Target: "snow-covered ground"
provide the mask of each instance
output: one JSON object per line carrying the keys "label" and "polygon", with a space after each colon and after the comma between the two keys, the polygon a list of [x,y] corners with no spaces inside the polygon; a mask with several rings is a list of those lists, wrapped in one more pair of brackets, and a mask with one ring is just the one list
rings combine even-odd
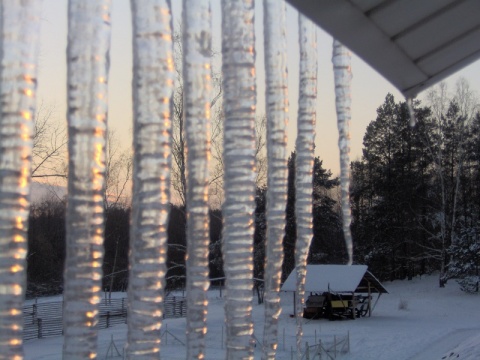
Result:
{"label": "snow-covered ground", "polygon": [[[480,296],[462,293],[455,282],[450,280],[445,289],[438,288],[438,279],[434,275],[408,281],[399,281],[383,283],[390,293],[382,296],[371,318],[338,321],[318,320],[304,321],[305,340],[312,344],[321,339],[326,341],[336,335],[338,339],[348,333],[350,337],[350,353],[337,357],[346,360],[368,360],[372,359],[403,360],[480,359]],[[223,299],[218,291],[210,291],[206,359],[212,360],[225,358],[225,350],[222,344],[224,330],[223,315]],[[279,333],[279,347],[277,359],[282,360],[293,359],[291,350],[295,345],[295,319],[291,318],[293,297],[291,293],[282,293],[283,311],[280,318]],[[169,331],[163,334],[162,345],[162,358],[170,360],[185,359],[185,347],[181,342],[185,342],[185,319],[165,319],[163,329]],[[62,337],[27,341],[25,345],[25,359],[47,360],[61,359]],[[98,359],[105,359],[112,339],[121,354],[126,338],[126,325],[99,331],[99,342]],[[261,341],[263,330],[263,305],[254,305],[255,335]],[[255,349],[255,358],[261,358],[260,346]],[[406,309],[398,308],[401,302]]]}

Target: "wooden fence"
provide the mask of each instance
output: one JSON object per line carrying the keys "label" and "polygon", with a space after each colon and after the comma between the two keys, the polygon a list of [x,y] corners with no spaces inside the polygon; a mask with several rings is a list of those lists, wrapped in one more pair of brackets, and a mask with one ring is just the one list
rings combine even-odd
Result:
{"label": "wooden fence", "polygon": [[[302,356],[302,360],[318,360],[322,359],[329,360],[334,360],[339,356],[350,352],[350,343],[349,332],[345,335],[333,335],[329,337],[324,337],[320,338],[318,342],[314,345],[309,345],[307,341],[305,348],[305,351]],[[292,352],[292,359],[293,357],[293,350]]]}
{"label": "wooden fence", "polygon": [[[63,301],[39,303],[23,306],[23,316],[24,320],[23,339],[28,340],[63,335]],[[96,328],[103,329],[122,324],[126,324],[127,320],[127,297],[115,299],[102,299],[99,308],[99,316]],[[177,296],[170,296],[165,299],[164,306],[164,318],[171,318],[184,317],[186,314],[186,298]]]}

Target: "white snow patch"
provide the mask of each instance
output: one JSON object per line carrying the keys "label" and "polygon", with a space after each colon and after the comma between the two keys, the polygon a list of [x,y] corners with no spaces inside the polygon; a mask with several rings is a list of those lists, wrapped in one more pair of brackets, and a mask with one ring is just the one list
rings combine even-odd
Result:
{"label": "white snow patch", "polygon": [[[428,276],[408,281],[399,281],[383,283],[390,293],[383,295],[377,305],[372,317],[354,320],[330,321],[324,319],[305,321],[303,325],[306,340],[312,346],[316,340],[335,334],[341,336],[350,333],[350,354],[339,356],[338,360],[419,360],[450,360],[454,359],[467,360],[480,359],[480,313],[477,308],[480,300],[479,295],[470,295],[460,291],[457,283],[451,279],[445,288],[438,288],[438,276]],[[221,333],[225,331],[223,310],[224,300],[218,291],[209,291],[207,347],[206,358],[212,360],[225,358],[225,347],[221,344],[225,337]],[[292,293],[282,293],[283,312],[280,316],[277,360],[291,360],[291,350],[295,345],[296,323],[292,317],[293,299]],[[172,360],[185,359],[186,349],[173,336],[185,343],[185,319],[164,319],[163,330],[170,332],[162,338],[162,358]],[[26,341],[25,346],[25,359],[52,360],[61,359],[63,337]],[[122,351],[126,338],[126,325],[99,331],[99,342],[98,359],[104,359],[112,336],[118,349]],[[253,317],[255,321],[255,335],[261,341],[263,334],[263,305],[254,304]],[[398,306],[400,300],[408,300],[408,310],[399,310]],[[261,350],[259,345],[255,350],[255,359],[260,358]]]}

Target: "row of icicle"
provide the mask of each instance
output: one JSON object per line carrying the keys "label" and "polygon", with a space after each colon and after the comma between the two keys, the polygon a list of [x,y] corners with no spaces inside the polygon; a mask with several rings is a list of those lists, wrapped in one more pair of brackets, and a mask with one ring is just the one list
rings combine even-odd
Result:
{"label": "row of icicle", "polygon": [[[64,297],[64,359],[93,359],[97,357],[97,335],[93,328],[98,320],[103,258],[103,200],[106,142],[111,0],[70,0],[68,11],[68,102],[69,164],[67,219],[67,250]],[[166,269],[166,250],[170,192],[172,101],[174,77],[171,6],[168,0],[132,1],[133,47],[134,159],[128,303],[127,359],[158,359],[160,355],[160,333]],[[1,35],[0,184],[0,359],[22,359],[22,313],[25,285],[32,135],[35,104],[41,0],[4,0],[1,4]],[[223,0],[222,5],[222,39],[225,128],[224,140],[225,188],[223,247],[226,281],[227,359],[253,359],[253,321],[252,316],[254,211],[255,207],[255,119],[256,97],[254,13],[254,0]],[[211,70],[211,18],[209,0],[183,0],[183,68],[188,178],[187,205],[187,359],[207,359],[205,347],[208,277],[208,189]],[[276,359],[277,325],[281,310],[279,294],[283,251],[287,180],[285,129],[288,117],[285,5],[283,1],[264,0],[268,178],[267,209],[267,235],[265,277],[265,319],[262,359]],[[301,313],[308,251],[312,237],[312,175],[314,154],[317,63],[316,27],[303,16],[299,16],[300,70],[296,179],[297,242],[296,247],[297,281],[297,353],[300,358],[302,332]],[[344,47],[335,41],[333,58],[340,139],[342,205],[345,235],[351,264],[350,210],[348,205],[350,92],[350,59]]]}

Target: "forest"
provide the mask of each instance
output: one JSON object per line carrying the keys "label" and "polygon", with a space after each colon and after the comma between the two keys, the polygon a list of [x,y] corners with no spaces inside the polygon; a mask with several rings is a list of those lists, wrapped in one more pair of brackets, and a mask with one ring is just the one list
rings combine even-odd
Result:
{"label": "forest", "polygon": [[[455,95],[449,96],[445,85],[441,85],[428,93],[424,104],[417,100],[414,104],[416,125],[411,126],[408,105],[389,94],[378,108],[376,118],[369,124],[363,139],[363,153],[361,158],[351,163],[351,206],[353,219],[351,227],[354,243],[354,263],[368,265],[370,271],[381,280],[410,279],[421,274],[439,273],[439,287],[444,286],[449,279],[457,279],[465,291],[478,293],[480,258],[480,117],[477,99],[465,79],[458,83]],[[28,238],[27,296],[31,297],[62,292],[63,270],[65,255],[65,198],[47,197],[31,204]],[[346,252],[343,237],[339,204],[339,182],[317,156],[313,165],[313,236],[308,261],[313,264],[346,263]],[[103,285],[105,290],[126,290],[128,277],[129,224],[130,210],[128,202],[111,202],[106,197],[105,206]],[[185,203],[171,205],[168,232],[168,258],[167,287],[171,289],[183,287],[185,281],[186,225]],[[295,151],[288,158],[288,187],[284,244],[283,279],[294,269],[294,252],[296,237],[295,204]],[[254,278],[263,279],[266,229],[265,214],[267,188],[259,182],[256,195],[254,250]],[[222,212],[220,207],[211,206],[210,215],[210,279],[223,277],[222,240]]]}

